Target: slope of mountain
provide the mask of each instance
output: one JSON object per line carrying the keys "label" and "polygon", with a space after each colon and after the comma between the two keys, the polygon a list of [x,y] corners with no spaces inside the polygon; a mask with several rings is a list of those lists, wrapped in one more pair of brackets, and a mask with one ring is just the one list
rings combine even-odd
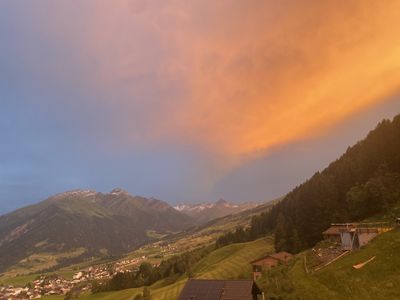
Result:
{"label": "slope of mountain", "polygon": [[199,225],[204,224],[212,220],[223,217],[228,215],[235,214],[255,207],[259,204],[251,203],[238,203],[240,204],[231,203],[225,200],[221,199],[213,203],[191,204],[181,204],[174,207],[177,210],[189,216]]}
{"label": "slope of mountain", "polygon": [[[311,274],[307,274],[304,268],[304,261],[303,257],[304,253],[300,254],[294,263],[294,265],[287,268],[282,267],[274,270],[268,276],[264,276],[258,283],[268,296],[275,299],[314,299],[318,300],[331,299],[345,300],[346,299],[380,299],[384,300],[389,299],[399,299],[400,295],[400,273],[398,269],[400,262],[400,257],[398,254],[400,250],[400,230],[396,229],[379,236],[366,246],[345,256],[322,269]],[[369,260],[375,256],[375,259],[360,269],[353,268],[353,266]],[[312,252],[312,249],[307,250]]]}
{"label": "slope of mountain", "polygon": [[187,228],[191,225],[190,218],[174,209],[166,203],[159,200],[132,196],[120,189],[116,189],[108,194],[79,190],[58,194],[38,204],[26,207],[0,217],[0,271],[4,271],[10,266],[37,253],[58,253],[80,248],[84,248],[86,256],[101,252],[111,254],[119,254],[130,250],[150,240],[145,231],[152,230],[160,232],[177,231]]}
{"label": "slope of mountain", "polygon": [[[308,180],[294,189],[268,211],[252,219],[251,225],[247,233],[248,239],[255,239],[271,232],[275,232],[275,246],[277,251],[286,251],[296,253],[302,250],[313,246],[322,239],[322,232],[328,228],[331,223],[356,222],[383,213],[390,213],[393,221],[397,216],[393,214],[393,208],[400,203],[400,114],[392,120],[384,120],[362,140],[351,147],[339,158],[322,171],[316,173]],[[233,233],[220,238],[219,243],[224,245],[236,242],[237,238]]]}

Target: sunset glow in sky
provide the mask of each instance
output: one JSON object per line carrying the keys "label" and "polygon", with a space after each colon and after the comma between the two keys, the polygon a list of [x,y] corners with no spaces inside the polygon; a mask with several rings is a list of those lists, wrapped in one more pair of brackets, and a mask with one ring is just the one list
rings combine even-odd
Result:
{"label": "sunset glow in sky", "polygon": [[170,202],[211,201],[221,197],[236,201],[260,201],[282,195],[337,157],[350,145],[360,139],[382,119],[400,113],[400,1],[378,1],[360,0],[338,1],[176,0],[138,0],[38,1],[6,0],[0,2],[0,132],[2,139],[0,154],[0,213],[41,199],[53,193],[76,188],[91,188],[105,192],[119,185],[134,194],[157,197]]}

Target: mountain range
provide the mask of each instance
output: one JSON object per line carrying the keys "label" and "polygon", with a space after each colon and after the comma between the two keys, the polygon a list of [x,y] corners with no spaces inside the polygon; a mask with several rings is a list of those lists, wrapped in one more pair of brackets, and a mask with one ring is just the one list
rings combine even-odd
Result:
{"label": "mountain range", "polygon": [[191,204],[180,204],[173,207],[178,211],[192,218],[193,222],[198,225],[204,224],[212,220],[223,217],[229,215],[234,214],[250,209],[254,208],[260,204],[248,202],[249,203],[237,203],[239,204],[229,202],[223,199],[221,199],[213,203]]}
{"label": "mountain range", "polygon": [[189,216],[178,211],[163,201],[134,196],[121,189],[115,189],[109,193],[104,194],[89,190],[76,190],[58,194],[47,199],[37,204],[25,207],[0,217],[0,271],[4,271],[9,267],[37,253],[58,253],[80,248],[86,249],[84,256],[106,253],[110,255],[123,253],[134,249],[140,245],[151,241],[151,236],[147,235],[149,230],[166,233],[180,231],[194,225]]}

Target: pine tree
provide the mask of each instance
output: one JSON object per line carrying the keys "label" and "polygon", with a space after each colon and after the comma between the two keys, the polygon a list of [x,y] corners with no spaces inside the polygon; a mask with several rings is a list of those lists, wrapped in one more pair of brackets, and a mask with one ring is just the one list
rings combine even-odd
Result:
{"label": "pine tree", "polygon": [[286,220],[282,213],[280,213],[277,220],[277,224],[275,230],[275,248],[277,252],[281,251],[286,250],[287,244],[286,236],[287,236]]}

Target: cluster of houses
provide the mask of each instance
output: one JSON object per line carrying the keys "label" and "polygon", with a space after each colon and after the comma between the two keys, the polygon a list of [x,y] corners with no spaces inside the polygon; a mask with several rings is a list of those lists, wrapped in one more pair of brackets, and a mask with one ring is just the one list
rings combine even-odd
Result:
{"label": "cluster of houses", "polygon": [[111,266],[105,266],[91,267],[84,271],[76,272],[70,280],[57,275],[41,276],[32,282],[29,283],[26,287],[6,286],[0,287],[0,300],[7,299],[5,300],[28,299],[38,299],[43,296],[52,295],[65,295],[74,287],[78,285],[80,286],[82,291],[89,290],[91,287],[90,281],[95,280],[109,279],[117,273],[122,272],[132,272],[134,268],[138,266],[141,261],[145,259],[145,257],[140,257],[142,258],[129,259],[118,262]]}
{"label": "cluster of houses", "polygon": [[[113,266],[114,273],[120,273],[129,272],[133,270],[134,269],[136,269],[139,264],[145,260],[146,260],[146,256],[142,256],[142,257],[132,259],[128,259],[116,262]],[[100,278],[95,278],[98,279],[102,279]]]}
{"label": "cluster of houses", "polygon": [[58,295],[64,295],[71,290],[74,285],[71,281],[60,277],[55,275],[50,276],[42,276],[31,283],[25,287],[19,287],[9,286],[0,288],[0,299],[14,300],[19,299],[38,299],[43,296]]}
{"label": "cluster of houses", "polygon": [[27,287],[23,288],[19,287],[15,287],[11,285],[10,286],[4,287],[0,287],[0,300],[7,300],[28,299],[34,299],[41,298],[41,295],[36,295],[31,293]]}

